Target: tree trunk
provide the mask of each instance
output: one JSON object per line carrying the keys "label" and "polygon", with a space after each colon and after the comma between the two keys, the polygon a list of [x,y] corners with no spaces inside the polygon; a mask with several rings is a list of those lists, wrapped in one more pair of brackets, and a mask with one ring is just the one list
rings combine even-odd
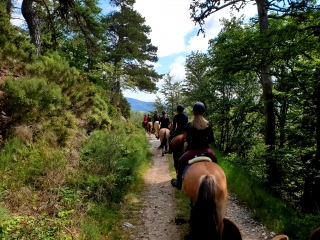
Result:
{"label": "tree trunk", "polygon": [[[272,81],[270,73],[270,65],[266,62],[261,65],[261,81],[263,92],[264,109],[265,123],[265,143],[268,147],[268,151],[270,152],[274,150],[275,144],[275,119],[273,99],[272,90]],[[269,28],[268,22],[268,13],[267,0],[256,0],[257,5],[259,24],[261,34]],[[278,184],[280,180],[279,178],[280,174],[278,173],[276,161],[268,154],[266,161],[267,166],[268,184],[270,186],[274,186]],[[264,51],[264,56],[268,56],[268,50]]]}
{"label": "tree trunk", "polygon": [[35,54],[38,55],[40,55],[41,51],[41,37],[40,32],[39,19],[36,12],[33,8],[33,6],[34,0],[23,0],[22,4],[21,9],[22,14],[25,19],[27,23],[32,42],[35,46],[36,50]]}

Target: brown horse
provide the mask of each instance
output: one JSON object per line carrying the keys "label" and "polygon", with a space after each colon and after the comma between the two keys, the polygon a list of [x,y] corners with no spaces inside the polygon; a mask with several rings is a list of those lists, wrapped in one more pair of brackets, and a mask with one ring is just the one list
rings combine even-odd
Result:
{"label": "brown horse", "polygon": [[[320,227],[318,228],[311,233],[309,240],[320,240]],[[289,237],[285,235],[279,235],[274,238],[272,239],[275,240],[289,240]]]}
{"label": "brown horse", "polygon": [[179,159],[185,151],[186,133],[182,133],[174,137],[170,143],[170,149],[172,150],[174,162],[174,166],[176,170],[177,173],[178,169],[178,163]]}
{"label": "brown horse", "polygon": [[156,138],[160,138],[159,137],[160,126],[159,121],[155,121],[153,125],[154,131]]}
{"label": "brown horse", "polygon": [[170,130],[166,128],[161,128],[163,129],[160,129],[159,133],[160,143],[161,143],[159,147],[158,146],[159,151],[161,148],[162,152],[162,156],[164,156],[164,153],[167,152],[167,151],[169,147],[169,142]]}
{"label": "brown horse", "polygon": [[148,122],[147,121],[143,121],[142,123],[142,127],[147,131],[147,124]]}
{"label": "brown horse", "polygon": [[[189,223],[190,227],[189,234],[189,239],[195,240],[196,239],[207,240],[211,239],[223,240],[224,220],[226,212],[228,198],[226,177],[224,172],[218,164],[212,162],[200,161],[192,164],[186,171],[183,182],[183,188],[191,200],[191,210]],[[232,238],[233,240],[237,240],[236,238]]]}

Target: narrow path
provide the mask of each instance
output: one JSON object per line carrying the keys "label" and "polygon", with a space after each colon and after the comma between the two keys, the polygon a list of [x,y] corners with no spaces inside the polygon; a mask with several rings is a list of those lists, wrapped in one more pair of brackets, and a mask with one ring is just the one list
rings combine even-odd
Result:
{"label": "narrow path", "polygon": [[[150,150],[153,154],[152,163],[149,168],[144,177],[145,184],[141,196],[139,196],[139,200],[142,204],[142,209],[135,214],[134,218],[141,219],[137,222],[138,226],[133,226],[134,230],[130,235],[131,235],[130,239],[141,240],[180,240],[180,235],[174,220],[175,219],[176,209],[174,197],[174,192],[176,189],[171,186],[170,181],[172,177],[169,170],[169,161],[165,154],[164,158],[161,155],[161,151],[157,149],[160,144],[159,140],[152,134],[147,136],[151,144]],[[250,217],[250,210],[239,204],[236,198],[229,193],[229,199],[227,211],[227,218],[231,219],[239,228],[244,240],[270,240],[275,234],[267,230],[267,228]]]}
{"label": "narrow path", "polygon": [[153,135],[147,136],[151,144],[151,151],[153,155],[153,163],[144,176],[146,190],[141,197],[144,201],[144,205],[142,210],[143,222],[144,222],[143,226],[139,226],[139,236],[135,239],[148,240],[175,240],[179,239],[179,235],[177,227],[174,222],[175,214],[174,187],[173,189],[169,181],[172,179],[169,169],[169,159],[165,156],[161,157],[161,151],[157,149],[160,144],[159,140]]}

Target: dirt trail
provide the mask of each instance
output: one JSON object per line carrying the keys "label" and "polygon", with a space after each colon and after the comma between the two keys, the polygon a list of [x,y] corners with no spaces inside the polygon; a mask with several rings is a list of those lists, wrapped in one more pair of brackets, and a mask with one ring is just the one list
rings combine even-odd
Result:
{"label": "dirt trail", "polygon": [[164,240],[179,239],[179,233],[177,227],[174,222],[175,214],[175,203],[173,198],[175,189],[170,184],[171,177],[169,169],[169,162],[167,156],[161,157],[161,151],[156,148],[160,145],[159,141],[154,135],[150,135],[149,140],[152,145],[150,150],[153,154],[153,163],[146,173],[144,179],[148,191],[143,194],[144,204],[143,210],[144,222],[144,226],[140,227],[139,239],[145,240],[150,239]]}
{"label": "dirt trail", "polygon": [[[145,182],[144,190],[139,199],[143,204],[142,210],[138,213],[136,217],[141,219],[139,226],[132,226],[135,230],[131,235],[132,239],[147,240],[176,240],[180,239],[180,234],[174,220],[176,211],[175,210],[174,191],[178,191],[170,185],[170,181],[172,177],[169,170],[169,162],[167,156],[161,157],[161,151],[156,148],[160,145],[159,139],[158,141],[153,134],[147,136],[151,144],[151,151],[153,154],[153,163],[146,173],[144,178]],[[250,217],[250,211],[237,203],[236,198],[229,194],[229,200],[227,212],[227,217],[237,224],[240,230],[244,240],[270,240],[275,234],[267,230],[266,227],[260,224]]]}

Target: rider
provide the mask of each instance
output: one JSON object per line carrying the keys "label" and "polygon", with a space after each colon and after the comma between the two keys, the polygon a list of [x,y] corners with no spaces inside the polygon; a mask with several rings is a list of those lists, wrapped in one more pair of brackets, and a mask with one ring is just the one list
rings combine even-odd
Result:
{"label": "rider", "polygon": [[152,122],[152,117],[151,119],[150,114],[148,114],[147,119],[148,122]]}
{"label": "rider", "polygon": [[172,186],[173,186],[180,190],[182,187],[182,176],[184,169],[187,165],[189,160],[195,156],[195,155],[205,153],[210,156],[213,162],[218,162],[215,153],[209,148],[209,144],[214,140],[213,132],[212,128],[207,120],[203,116],[205,111],[205,107],[203,103],[198,102],[193,105],[193,113],[194,117],[192,121],[187,124],[186,137],[187,146],[187,150],[180,158],[178,162],[178,170],[177,179],[172,179],[171,182]]}
{"label": "rider", "polygon": [[165,128],[171,129],[169,128],[170,122],[170,121],[168,117],[167,116],[166,112],[164,111],[162,111],[162,115],[164,116],[160,117],[159,123],[160,125],[160,129]]}
{"label": "rider", "polygon": [[[186,129],[188,121],[188,117],[184,112],[183,114],[184,108],[182,105],[178,105],[177,108],[177,112],[179,113],[175,115],[173,119],[173,124],[171,128],[170,133],[169,142],[176,136],[183,132],[186,132]],[[172,148],[171,150],[169,146],[169,152],[167,153],[172,153]]]}
{"label": "rider", "polygon": [[159,117],[158,111],[155,111],[153,118],[153,124],[157,121],[161,120],[160,119],[160,115]]}
{"label": "rider", "polygon": [[148,118],[146,114],[144,114],[143,121],[143,122],[147,122],[148,120]]}

